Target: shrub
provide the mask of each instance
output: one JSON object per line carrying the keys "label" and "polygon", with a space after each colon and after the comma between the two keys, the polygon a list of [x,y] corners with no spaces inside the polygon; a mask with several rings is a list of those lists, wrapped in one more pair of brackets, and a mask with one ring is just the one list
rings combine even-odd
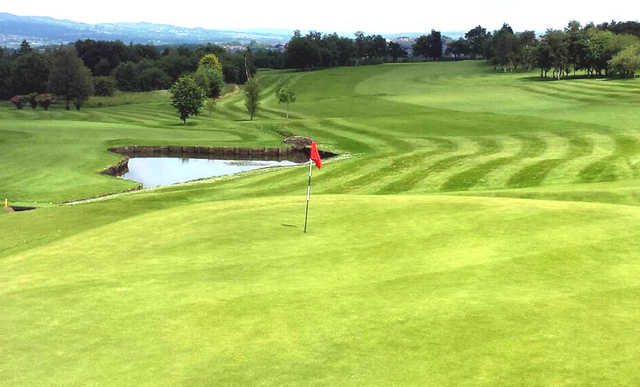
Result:
{"label": "shrub", "polygon": [[114,78],[107,76],[99,76],[93,78],[94,84],[94,91],[96,96],[113,96],[115,91],[116,86],[116,82]]}
{"label": "shrub", "polygon": [[25,96],[21,95],[17,95],[13,97],[10,100],[15,106],[18,110],[21,110],[23,108],[25,101]]}
{"label": "shrub", "polygon": [[40,94],[36,96],[36,100],[37,102],[45,111],[48,110],[49,106],[56,101],[55,96],[51,94],[47,93],[43,94]]}

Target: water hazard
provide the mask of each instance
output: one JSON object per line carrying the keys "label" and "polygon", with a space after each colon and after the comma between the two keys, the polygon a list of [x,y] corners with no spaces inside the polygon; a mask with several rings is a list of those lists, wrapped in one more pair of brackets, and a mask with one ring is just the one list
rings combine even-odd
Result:
{"label": "water hazard", "polygon": [[142,183],[143,188],[151,188],[207,178],[229,175],[256,169],[297,165],[298,162],[286,160],[233,160],[198,158],[164,157],[131,157],[128,162],[128,171],[121,175],[122,178]]}

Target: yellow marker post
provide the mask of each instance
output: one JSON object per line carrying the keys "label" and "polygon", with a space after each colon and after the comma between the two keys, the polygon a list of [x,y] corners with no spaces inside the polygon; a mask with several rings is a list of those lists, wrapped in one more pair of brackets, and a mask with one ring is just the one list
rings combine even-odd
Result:
{"label": "yellow marker post", "polygon": [[8,208],[8,200],[9,199],[5,198],[4,203],[4,207],[5,209]]}

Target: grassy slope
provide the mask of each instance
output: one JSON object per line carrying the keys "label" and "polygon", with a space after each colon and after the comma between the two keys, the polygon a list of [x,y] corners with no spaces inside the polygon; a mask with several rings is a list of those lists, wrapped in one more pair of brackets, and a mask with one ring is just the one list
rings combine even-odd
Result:
{"label": "grassy slope", "polygon": [[[126,195],[94,203],[0,216],[0,226],[11,233],[0,242],[0,365],[0,379],[12,384],[357,384],[537,384],[616,385],[640,382],[637,296],[639,207],[592,202],[638,204],[638,82],[610,81],[537,82],[520,75],[493,75],[477,62],[336,69],[311,73],[266,72],[262,76],[266,99],[258,123],[246,123],[239,96],[220,101],[215,118],[201,117],[185,128],[175,125],[174,115],[162,100],[71,113],[0,110],[0,159],[6,167],[0,170],[0,192],[18,201],[46,203],[120,190],[129,184],[94,173],[117,159],[103,150],[111,144],[200,144],[277,146],[276,128],[313,136],[326,148],[350,154],[350,158],[329,162],[315,177],[310,235],[301,235],[300,220],[305,169],[298,167]],[[287,81],[299,92],[291,121],[284,124],[271,91]],[[525,200],[512,197],[561,200]]]}

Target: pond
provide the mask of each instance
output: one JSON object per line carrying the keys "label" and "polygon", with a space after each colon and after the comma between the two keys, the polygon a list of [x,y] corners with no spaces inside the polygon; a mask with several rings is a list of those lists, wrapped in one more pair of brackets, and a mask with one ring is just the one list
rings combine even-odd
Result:
{"label": "pond", "polygon": [[256,169],[297,165],[301,163],[287,160],[233,160],[198,158],[164,157],[131,157],[128,162],[128,171],[121,175],[122,178],[135,181],[141,183],[143,188],[151,188],[207,178],[229,175]]}

